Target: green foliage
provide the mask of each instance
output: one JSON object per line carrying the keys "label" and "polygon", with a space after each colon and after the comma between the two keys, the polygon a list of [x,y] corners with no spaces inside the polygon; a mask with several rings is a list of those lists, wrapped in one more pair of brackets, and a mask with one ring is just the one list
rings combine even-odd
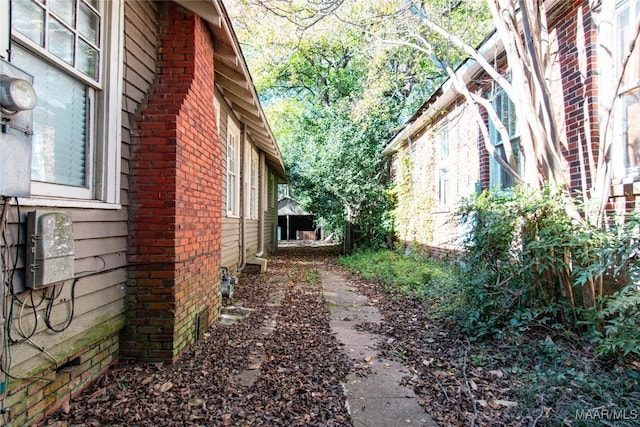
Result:
{"label": "green foliage", "polygon": [[316,284],[320,283],[321,279],[320,273],[317,269],[313,268],[311,269],[305,270],[303,277],[302,276],[301,281],[307,283],[312,284]]}
{"label": "green foliage", "polygon": [[[275,0],[235,0],[228,6],[272,128],[280,146],[293,189],[303,207],[321,217],[325,230],[340,234],[345,224],[351,223],[356,247],[381,247],[387,245],[393,222],[390,213],[392,206],[388,191],[387,162],[380,153],[397,128],[443,81],[444,73],[433,61],[433,55],[457,64],[463,56],[420,25],[416,15],[408,9],[405,0],[386,0],[374,2],[363,0],[317,2],[308,0],[279,1]],[[452,7],[450,2],[442,0],[425,5],[434,16],[441,16],[447,27],[460,33],[466,39],[478,41],[486,34],[489,15],[482,2],[463,2]],[[435,49],[428,53],[393,41],[399,39],[415,41],[414,34],[434,42]],[[468,16],[473,16],[479,25],[467,26]]]}
{"label": "green foliage", "polygon": [[[518,402],[518,413],[523,416],[540,415],[540,425],[567,425],[587,427],[593,425],[594,420],[576,420],[577,412],[600,408],[628,410],[640,406],[640,374],[629,367],[606,368],[587,356],[570,342],[558,339],[554,341],[548,336],[540,337],[531,336],[527,339],[503,340],[499,344],[494,341],[474,344],[475,352],[469,356],[475,368],[481,367],[487,371],[499,369],[513,379],[513,399]],[[637,424],[637,420],[630,419],[615,422],[615,426],[631,426]],[[495,351],[497,343],[500,351]]]}
{"label": "green foliage", "polygon": [[[594,421],[576,419],[578,412],[597,408],[620,409],[634,409],[640,404],[640,374],[630,365],[622,365],[612,369],[601,365],[584,351],[580,344],[586,344],[554,321],[562,310],[570,310],[565,301],[551,306],[514,310],[507,325],[503,325],[501,334],[497,334],[497,339],[477,340],[468,358],[474,369],[487,372],[496,371],[510,378],[512,398],[517,402],[517,416],[539,418],[541,425],[561,425],[566,422],[576,426],[587,426]],[[462,315],[478,311],[478,302],[469,291],[469,276],[457,276],[458,270],[453,264],[426,258],[415,254],[396,251],[357,252],[338,260],[341,264],[368,279],[382,283],[391,296],[400,293],[405,296],[424,300],[434,315],[446,321],[455,317],[466,321]],[[623,322],[630,337],[638,337],[638,291],[631,288],[622,290],[620,294],[628,292],[629,299],[617,299],[624,307],[616,303],[603,310]],[[388,356],[411,362],[408,351],[401,347],[388,350]],[[473,337],[482,329],[489,331],[486,324],[475,323],[477,329],[469,331]],[[633,419],[617,421],[615,425],[630,426],[638,421]],[[503,243],[503,252],[512,255],[508,244]],[[620,317],[621,311],[629,307],[633,310]],[[534,324],[545,324],[540,328],[533,328]],[[490,332],[495,333],[498,329],[494,328]]]}
{"label": "green foliage", "polygon": [[598,307],[582,310],[582,324],[587,326],[596,344],[598,353],[602,355],[627,354],[631,353],[640,354],[640,237],[638,233],[640,224],[640,218],[637,214],[620,225],[612,227],[608,232],[602,232],[603,236],[598,242],[599,246],[593,249],[592,262],[576,272],[576,281],[579,285],[597,277],[605,277],[604,295],[600,298]]}
{"label": "green foliage", "polygon": [[597,324],[604,324],[602,332],[595,332],[598,344],[597,349],[598,353],[602,355],[619,354],[627,355],[630,353],[640,354],[640,292],[636,284],[628,286],[609,297],[604,298],[604,306],[602,310],[597,313]]}
{"label": "green foliage", "polygon": [[525,332],[534,324],[581,333],[588,329],[601,354],[626,353],[640,353],[640,298],[638,290],[640,263],[638,259],[638,218],[627,218],[623,225],[611,225],[608,230],[596,229],[585,223],[572,220],[567,214],[566,201],[561,193],[550,188],[538,192],[518,188],[510,192],[486,192],[474,199],[466,201],[460,209],[460,219],[471,227],[465,242],[467,251],[463,257],[464,283],[470,307],[466,310],[463,322],[469,333],[476,336]]}
{"label": "green foliage", "polygon": [[[520,310],[547,306],[548,289],[539,289],[538,283],[530,282],[530,268],[534,266],[533,259],[527,258],[523,249],[523,239],[524,221],[526,217],[545,210],[540,208],[540,201],[530,198],[524,200],[524,195],[511,192],[485,192],[475,199],[467,201],[460,209],[460,220],[469,226],[470,230],[465,241],[466,251],[463,258],[466,276],[467,291],[472,302],[471,310],[466,314],[465,324],[470,332],[479,335],[499,331],[510,324],[519,327],[526,319],[526,315],[519,313]],[[544,257],[538,257],[537,269],[541,272],[547,271],[554,266]]]}
{"label": "green foliage", "polygon": [[457,280],[456,269],[451,263],[415,254],[404,253],[388,250],[381,250],[377,251],[360,251],[353,254],[339,259],[340,264],[360,274],[365,278],[383,283],[389,291],[393,293],[398,292],[409,297],[428,301],[436,316],[451,315],[464,308],[464,296],[460,291],[461,287]]}
{"label": "green foliage", "polygon": [[434,199],[419,183],[414,182],[414,171],[416,167],[411,158],[403,151],[398,153],[395,185],[388,191],[394,202],[394,208],[391,213],[393,221],[395,236],[399,240],[408,244],[416,243],[418,244],[428,242],[433,236],[433,225],[432,216],[434,204]]}

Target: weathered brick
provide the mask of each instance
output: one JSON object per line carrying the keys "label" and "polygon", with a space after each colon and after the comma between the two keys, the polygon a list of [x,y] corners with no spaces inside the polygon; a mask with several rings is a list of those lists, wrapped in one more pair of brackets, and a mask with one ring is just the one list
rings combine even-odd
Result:
{"label": "weathered brick", "polygon": [[[139,143],[132,147],[130,198],[131,202],[131,251],[137,262],[148,264],[138,266],[132,272],[130,285],[150,290],[142,296],[128,300],[131,333],[124,331],[122,335],[122,356],[156,359],[164,357],[173,359],[177,347],[183,348],[192,341],[196,301],[209,301],[212,309],[218,306],[217,295],[201,283],[219,282],[219,261],[214,262],[211,268],[178,270],[177,262],[188,261],[190,265],[209,263],[211,259],[219,260],[220,228],[222,209],[222,152],[217,135],[213,105],[214,84],[213,42],[205,22],[173,3],[165,3],[166,18],[163,28],[158,66],[159,73],[146,107],[139,115]],[[146,315],[145,327],[135,320]]]}

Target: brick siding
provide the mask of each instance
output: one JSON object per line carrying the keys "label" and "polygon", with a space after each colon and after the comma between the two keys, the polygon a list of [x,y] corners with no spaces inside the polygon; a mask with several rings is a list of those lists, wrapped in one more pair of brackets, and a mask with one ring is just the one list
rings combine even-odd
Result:
{"label": "brick siding", "polygon": [[[40,420],[44,415],[60,409],[64,403],[69,401],[71,397],[78,393],[103,374],[118,357],[119,345],[118,335],[114,334],[90,346],[86,346],[85,350],[64,361],[59,361],[60,368],[53,367],[38,373],[38,379],[31,378],[24,380],[12,380],[10,387],[11,389],[4,406],[10,408],[7,425],[20,426],[30,425]],[[1,418],[0,425],[4,425]]]}
{"label": "brick siding", "polygon": [[171,2],[162,3],[163,20],[157,78],[150,94],[138,117],[138,139],[133,143],[131,169],[130,234],[130,276],[127,300],[127,323],[121,335],[122,357],[152,360],[174,360],[195,339],[197,314],[207,309],[211,321],[216,318],[220,305],[220,239],[222,200],[222,155],[216,127],[213,103],[214,91],[213,39],[207,27],[201,19]]}
{"label": "brick siding", "polygon": [[[576,192],[592,186],[592,171],[588,167],[591,158],[595,164],[598,159],[597,145],[599,141],[598,92],[597,32],[587,0],[569,0],[558,5],[549,16],[550,37],[555,60],[550,89],[556,105],[562,103],[565,109],[554,113],[564,115],[567,129],[560,129],[562,150],[567,162],[571,191]],[[409,246],[419,245],[438,257],[456,252],[456,236],[461,232],[452,217],[459,196],[468,196],[470,186],[474,178],[485,189],[489,187],[490,171],[490,159],[483,140],[474,119],[455,120],[465,115],[459,110],[464,98],[458,96],[454,102],[445,108],[423,128],[416,131],[411,137],[413,144],[424,144],[422,151],[435,151],[435,141],[431,134],[444,122],[450,122],[450,157],[452,161],[449,176],[451,193],[455,195],[449,210],[436,207],[431,214],[434,227],[433,236],[419,236],[415,229],[404,231],[407,236],[417,235],[412,241],[402,242]],[[637,208],[640,200],[640,182],[613,184],[610,208],[628,212]],[[473,92],[486,93],[490,88],[490,80],[481,73],[472,78],[468,88]],[[505,55],[498,55],[496,60],[499,71],[506,72]],[[435,196],[435,186],[428,185],[421,190]],[[483,111],[484,121],[488,120],[487,114]],[[421,169],[418,173],[425,174],[429,172]],[[400,150],[408,150],[406,146]]]}

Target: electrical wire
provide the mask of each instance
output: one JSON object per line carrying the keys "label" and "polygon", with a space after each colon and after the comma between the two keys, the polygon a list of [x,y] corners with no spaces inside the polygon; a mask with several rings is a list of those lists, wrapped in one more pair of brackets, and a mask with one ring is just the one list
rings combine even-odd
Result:
{"label": "electrical wire", "polygon": [[10,374],[8,370],[7,371],[4,367],[0,367],[0,369],[4,375],[13,380],[40,380],[45,381],[49,383],[53,383],[54,379],[49,378],[42,376],[35,376],[37,375],[26,377],[21,377]]}
{"label": "electrical wire", "polygon": [[[17,198],[15,198],[18,219],[17,240],[10,240],[7,234],[8,226],[8,216],[11,197],[2,197],[3,204],[0,216],[0,237],[1,241],[0,266],[0,286],[3,286],[2,293],[2,315],[0,319],[0,370],[4,377],[4,384],[8,385],[9,379],[16,380],[40,380],[52,383],[53,379],[41,376],[18,377],[10,373],[11,361],[11,344],[27,343],[37,349],[52,361],[57,369],[59,365],[58,360],[45,348],[37,343],[32,339],[38,330],[38,308],[46,301],[44,320],[46,327],[53,332],[60,333],[69,328],[75,316],[75,292],[77,283],[80,278],[92,273],[96,273],[106,269],[107,263],[103,257],[96,256],[103,263],[100,267],[93,270],[78,272],[71,285],[70,298],[70,312],[68,318],[62,327],[54,326],[52,317],[55,301],[62,295],[65,283],[52,286],[50,295],[47,288],[40,290],[40,299],[36,302],[34,294],[37,290],[27,288],[28,294],[21,298],[20,293],[14,286],[19,257],[17,246],[21,242],[20,206]],[[33,325],[28,331],[23,322],[29,316],[33,316]],[[6,406],[7,390],[3,392],[0,410]],[[1,410],[4,425],[8,425],[7,414]],[[12,261],[11,245],[16,245],[16,252]],[[15,320],[16,307],[20,307]],[[9,290],[8,299],[4,291]],[[17,332],[21,337],[12,336]],[[32,314],[26,315],[27,309]]]}
{"label": "electrical wire", "polygon": [[76,272],[75,276],[78,276],[83,275],[80,277],[85,277],[84,275],[94,274],[100,272],[104,271],[106,268],[106,262],[103,256],[97,255],[93,257],[99,259],[102,263],[102,267],[95,269],[91,270],[87,270]]}
{"label": "electrical wire", "polygon": [[[31,338],[35,333],[37,329],[38,323],[37,307],[44,301],[43,297],[38,304],[34,304],[33,295],[33,290],[30,290],[30,294],[29,297],[31,301],[30,306],[26,302],[27,300],[22,301],[14,295],[12,295],[7,325],[7,333],[10,343],[15,344],[21,343]],[[14,320],[14,307],[16,304],[21,307],[19,321],[21,321],[21,317],[25,307],[32,309],[34,320],[34,325],[29,334],[25,334],[20,324],[19,332],[22,336],[22,338],[15,339],[12,335],[12,327]]]}
{"label": "electrical wire", "polygon": [[[12,294],[14,294],[13,283],[14,276],[17,269],[18,259],[17,252],[14,259],[13,266],[10,277],[9,282],[10,287],[9,288]],[[18,198],[15,198],[16,207],[17,211],[18,223],[19,223],[21,214],[20,209]],[[18,224],[18,228],[16,242],[19,244],[21,236],[21,229],[19,224]],[[7,243],[6,236],[2,235],[5,240],[5,244]]]}
{"label": "electrical wire", "polygon": [[[21,228],[20,221],[21,215],[19,202],[17,198],[9,197],[2,197],[3,204],[0,219],[1,252],[0,257],[0,282],[2,297],[2,320],[4,324],[0,325],[2,329],[1,335],[0,362],[0,370],[4,377],[4,385],[8,385],[9,379],[18,380],[42,380],[52,384],[53,379],[40,376],[18,377],[10,373],[11,361],[11,344],[27,342],[36,348],[53,361],[57,369],[59,363],[52,354],[31,339],[37,330],[38,322],[37,308],[45,301],[45,292],[41,293],[40,301],[36,303],[34,299],[34,290],[30,288],[28,298],[20,299],[14,285],[15,274],[18,268],[18,257],[17,248],[14,259],[10,262],[11,252],[11,245],[7,235],[8,213],[11,199],[15,200],[18,218],[17,237],[14,244],[19,246],[21,238]],[[33,329],[26,334],[22,322],[25,308],[31,309],[34,320]],[[18,322],[18,332],[22,335],[22,339],[13,339],[12,334],[14,315],[14,307],[17,303],[20,307]],[[2,401],[0,410],[6,408],[7,389],[2,394]],[[2,410],[2,418],[4,425],[8,425],[7,413]],[[10,298],[6,298],[5,290],[9,290]]]}
{"label": "electrical wire", "polygon": [[[5,280],[8,267],[8,249],[6,235],[6,229],[8,210],[8,206],[10,198],[4,196],[2,212],[0,219],[0,225],[3,242],[2,243],[2,252],[0,257],[1,267],[1,281],[0,286],[2,286],[0,293],[2,300],[2,311],[1,316],[2,322],[5,322],[7,312],[6,308],[7,300],[5,296],[6,286]],[[8,363],[9,353],[9,345],[7,335],[2,330],[1,337],[0,368],[4,374],[3,383],[5,386],[2,395],[2,408],[6,407],[7,392],[6,387],[9,378],[8,367],[11,365]],[[8,426],[8,420],[5,411],[2,411],[3,423]],[[4,323],[1,328],[5,328]],[[7,368],[5,371],[5,364]]]}
{"label": "electrical wire", "polygon": [[22,310],[26,304],[23,304],[20,311],[18,319],[18,324],[19,330],[22,335],[26,337],[24,340],[31,345],[39,350],[53,361],[57,370],[59,364],[56,358],[47,351],[44,347],[39,345],[30,338],[34,335],[37,325],[37,321],[35,324],[33,329],[30,333],[28,337],[27,337],[23,330],[22,321],[24,317]]}
{"label": "electrical wire", "polygon": [[58,295],[59,296],[55,296],[55,286],[52,293],[52,297],[48,298],[48,302],[46,308],[44,319],[47,328],[54,332],[58,332],[59,333],[64,331],[70,326],[72,322],[74,317],[75,303],[75,291],[76,285],[79,279],[77,276],[73,281],[71,287],[71,294],[70,301],[71,305],[70,312],[67,323],[60,329],[55,328],[51,323],[51,315],[55,299],[59,297],[62,293],[62,286]]}
{"label": "electrical wire", "polygon": [[[44,302],[44,291],[41,295],[40,301],[36,304],[34,302],[33,289],[29,289],[29,297],[31,304],[25,307],[31,308],[34,319],[34,327],[30,334],[26,335],[22,333],[22,338],[14,338],[12,333],[14,318],[14,305],[17,304],[21,307],[21,311],[25,306],[26,302],[21,300],[18,293],[14,287],[14,279],[18,266],[18,255],[16,254],[11,271],[8,286],[11,296],[11,303],[9,307],[9,311],[6,324],[6,332],[10,344],[19,344],[28,340],[34,335],[37,329],[38,319],[37,308]],[[18,221],[19,222],[21,215],[19,200],[16,197],[15,202],[17,211]],[[16,242],[20,242],[21,238],[21,229],[20,224],[18,224]],[[8,242],[3,232],[3,238],[6,246],[8,247]]]}

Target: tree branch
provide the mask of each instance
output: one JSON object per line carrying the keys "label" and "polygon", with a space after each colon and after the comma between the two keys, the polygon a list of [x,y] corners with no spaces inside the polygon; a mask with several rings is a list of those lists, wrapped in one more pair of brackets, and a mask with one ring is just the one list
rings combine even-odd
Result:
{"label": "tree branch", "polygon": [[448,41],[462,50],[479,64],[486,73],[500,85],[511,99],[515,99],[515,95],[511,83],[494,68],[477,50],[465,43],[462,39],[452,34],[431,20],[423,13],[415,9],[411,9],[429,29],[435,32]]}

